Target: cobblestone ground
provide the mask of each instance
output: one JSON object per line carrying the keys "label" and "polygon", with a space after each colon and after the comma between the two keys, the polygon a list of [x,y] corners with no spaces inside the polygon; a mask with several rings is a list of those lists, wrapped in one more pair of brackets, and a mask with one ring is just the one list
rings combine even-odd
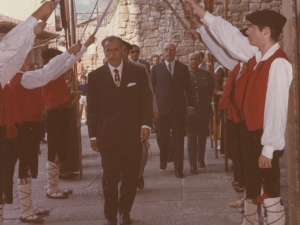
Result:
{"label": "cobblestone ground", "polygon": [[[242,215],[235,209],[228,208],[228,204],[241,198],[244,195],[240,193],[235,193],[231,185],[232,177],[232,172],[224,172],[224,159],[223,155],[219,155],[219,159],[215,159],[214,155],[214,151],[210,146],[210,139],[207,140],[206,161],[207,167],[204,169],[199,169],[196,175],[189,174],[189,167],[186,150],[185,151],[184,171],[185,179],[179,179],[175,177],[173,169],[173,163],[168,163],[168,168],[162,172],[159,168],[159,151],[156,142],[155,135],[151,135],[152,156],[147,165],[144,177],[145,179],[145,189],[137,191],[136,198],[131,215],[134,225],[228,225],[241,225]],[[35,205],[44,208],[51,209],[51,214],[43,219],[47,220],[43,224],[64,225],[98,225],[104,223],[103,206],[103,198],[101,182],[102,169],[99,154],[95,153],[90,149],[86,125],[82,125],[82,132],[83,156],[83,179],[66,180],[60,180],[60,186],[64,188],[74,188],[74,193],[65,200],[56,200],[48,199],[45,195],[44,187],[46,186],[46,161],[47,145],[43,144],[41,146],[42,153],[39,164],[39,174],[38,179],[33,180],[33,192],[32,196]],[[5,217],[4,225],[23,224],[19,221],[20,211],[19,201],[15,187],[14,196],[15,194],[14,204],[5,206],[4,219]],[[286,207],[288,197],[286,161],[286,156],[281,160],[282,188],[282,194]],[[18,179],[15,174],[15,181]]]}

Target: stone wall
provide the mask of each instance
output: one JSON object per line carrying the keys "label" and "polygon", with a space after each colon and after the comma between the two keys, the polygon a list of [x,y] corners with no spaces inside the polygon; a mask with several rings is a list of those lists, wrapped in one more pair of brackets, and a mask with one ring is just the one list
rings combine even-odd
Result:
{"label": "stone wall", "polygon": [[[168,42],[172,42],[176,45],[178,58],[182,62],[186,63],[188,54],[197,50],[205,50],[204,46],[198,41],[195,42],[188,38],[184,37],[184,29],[172,13],[168,6],[164,4],[163,0],[120,0],[119,4],[113,18],[107,27],[108,31],[108,35],[116,35],[133,44],[136,44],[141,47],[141,57],[145,58],[152,54],[160,54],[164,43]],[[262,9],[273,9],[280,12],[282,1],[280,0],[231,0],[228,9],[228,20],[241,29],[246,26],[245,23],[244,16],[250,12]],[[214,15],[223,16],[224,12],[223,0],[214,0],[215,7]],[[182,6],[178,0],[169,0],[169,1],[181,17],[184,18]],[[201,0],[199,4],[203,4]],[[184,19],[187,24],[189,23]]]}

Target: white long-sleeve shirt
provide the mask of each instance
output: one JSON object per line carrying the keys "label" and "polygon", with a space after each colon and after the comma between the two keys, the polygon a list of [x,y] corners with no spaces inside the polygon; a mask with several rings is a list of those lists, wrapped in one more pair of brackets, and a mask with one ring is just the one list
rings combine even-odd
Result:
{"label": "white long-sleeve shirt", "polygon": [[[261,139],[261,143],[263,146],[262,154],[269,158],[273,158],[273,152],[276,150],[283,150],[285,143],[285,133],[287,117],[289,90],[291,82],[293,78],[292,71],[292,65],[286,60],[282,58],[277,58],[272,63],[270,67],[265,104],[264,117],[263,134]],[[262,56],[262,54],[257,47],[250,45],[248,39],[242,35],[238,29],[226,21],[219,17],[216,17],[207,12],[206,13],[203,22],[208,26],[211,33],[225,49],[229,52],[232,57],[244,62],[248,62],[251,57],[255,55],[257,64],[261,61],[269,59],[280,47],[278,43],[277,43],[272,47]]]}
{"label": "white long-sleeve shirt", "polygon": [[234,26],[227,21],[220,17],[216,17],[208,12],[206,12],[204,17],[202,21],[205,25],[209,27],[209,30],[213,36],[228,52],[233,58],[239,61],[246,62],[251,58],[259,51],[258,47],[250,45],[248,38],[243,35],[238,28]]}
{"label": "white long-sleeve shirt", "polygon": [[197,29],[197,30],[201,35],[203,42],[205,46],[212,54],[218,61],[221,65],[225,67],[229,70],[232,71],[237,64],[238,62],[238,60],[234,59],[222,45],[213,37],[208,28],[204,25]]}
{"label": "white long-sleeve shirt", "polygon": [[87,48],[83,45],[80,51],[75,55],[71,54],[71,56],[67,51],[55,57],[49,61],[49,63],[44,66],[40,69],[33,71],[28,71],[24,73],[21,80],[21,84],[24,88],[31,89],[44,86],[45,85],[51,81],[56,79],[73,67],[75,64],[82,56],[87,50]]}
{"label": "white long-sleeve shirt", "polygon": [[22,66],[28,54],[32,48],[34,43],[34,40],[36,36],[34,33],[34,29],[38,22],[34,17],[30,16],[25,22],[21,23],[13,29],[4,37],[0,43],[0,82],[3,89],[9,80],[17,73]]}

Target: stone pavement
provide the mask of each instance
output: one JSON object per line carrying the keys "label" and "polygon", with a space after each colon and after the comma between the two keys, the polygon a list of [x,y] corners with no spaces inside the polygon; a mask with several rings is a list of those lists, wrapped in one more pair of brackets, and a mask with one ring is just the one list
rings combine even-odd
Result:
{"label": "stone pavement", "polygon": [[[175,177],[173,169],[173,163],[168,163],[168,168],[162,172],[159,168],[159,151],[156,142],[155,135],[151,135],[150,141],[152,150],[152,159],[148,161],[144,176],[145,180],[145,189],[137,191],[136,198],[131,215],[133,221],[132,225],[241,225],[242,215],[235,210],[228,207],[229,203],[242,198],[243,194],[239,193],[235,193],[231,185],[232,177],[232,172],[224,173],[224,159],[223,155],[219,155],[219,159],[214,159],[214,151],[210,146],[210,139],[208,139],[207,146],[206,161],[207,167],[204,169],[199,169],[196,175],[189,174],[189,167],[186,150],[185,151],[184,171],[185,179],[179,179]],[[44,187],[46,186],[46,161],[47,145],[43,144],[41,146],[42,154],[40,158],[39,166],[40,170],[38,179],[33,180],[33,200],[35,205],[44,208],[51,209],[51,214],[45,218],[45,224],[58,225],[98,225],[103,224],[104,220],[103,209],[103,198],[101,182],[102,169],[99,154],[92,151],[89,146],[89,142],[87,134],[87,126],[83,124],[82,129],[83,159],[83,179],[66,180],[60,180],[60,186],[64,188],[74,188],[74,193],[65,200],[58,200],[48,199],[45,195]],[[14,204],[5,206],[4,219],[5,217],[5,225],[22,224],[19,220],[20,212],[19,201],[15,187],[14,196],[15,194]],[[282,188],[282,193],[285,205],[287,206],[288,190],[287,183],[286,156],[281,160]],[[15,173],[15,181],[18,179]]]}

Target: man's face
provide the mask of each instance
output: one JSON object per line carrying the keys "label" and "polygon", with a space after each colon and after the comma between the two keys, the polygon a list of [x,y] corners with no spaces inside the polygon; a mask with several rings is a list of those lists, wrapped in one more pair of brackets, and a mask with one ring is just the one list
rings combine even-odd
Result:
{"label": "man's face", "polygon": [[176,49],[174,44],[170,43],[166,44],[165,43],[163,50],[163,54],[165,58],[168,62],[171,62],[175,60],[176,53]]}
{"label": "man's face", "polygon": [[104,52],[106,57],[109,64],[115,67],[117,67],[121,64],[122,54],[122,45],[119,41],[115,40],[111,41],[106,41],[105,45],[104,46]]}
{"label": "man's face", "polygon": [[166,61],[165,60],[165,58],[162,54],[160,57],[160,62]]}
{"label": "man's face", "polygon": [[128,62],[129,54],[129,50],[128,50],[126,45],[124,44],[122,44],[122,49],[123,47],[122,52],[122,57],[123,61]]}
{"label": "man's face", "polygon": [[30,71],[31,61],[31,60],[28,56],[25,60],[25,61],[22,66],[20,70],[20,71],[25,72]]}
{"label": "man's face", "polygon": [[150,56],[146,59],[148,59],[148,64],[149,62],[150,66],[154,65],[153,61],[153,57],[151,56]]}
{"label": "man's face", "polygon": [[130,52],[130,58],[134,61],[138,61],[140,53],[140,49],[138,47],[134,46],[132,50]]}
{"label": "man's face", "polygon": [[194,71],[197,70],[200,63],[200,58],[199,54],[193,53],[194,54],[190,54],[188,60],[188,65],[189,69]]}
{"label": "man's face", "polygon": [[248,36],[249,41],[251,45],[255,46],[259,46],[262,42],[264,39],[264,30],[260,31],[258,26],[253,24],[250,24],[247,31],[246,32],[246,33]]}
{"label": "man's face", "polygon": [[152,61],[153,61],[153,65],[156,65],[160,63],[159,57],[154,57]]}

